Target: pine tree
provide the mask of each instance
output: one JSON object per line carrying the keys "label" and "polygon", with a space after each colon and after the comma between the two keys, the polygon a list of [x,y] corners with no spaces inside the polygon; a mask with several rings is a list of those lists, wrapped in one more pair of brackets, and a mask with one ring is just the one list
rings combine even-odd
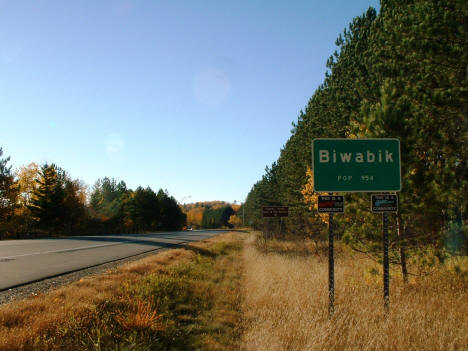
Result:
{"label": "pine tree", "polygon": [[0,240],[2,237],[2,232],[6,232],[11,229],[8,223],[11,219],[14,213],[14,210],[16,206],[16,201],[18,194],[18,188],[13,176],[11,172],[11,166],[6,166],[10,159],[10,156],[2,159],[3,151],[0,147]]}
{"label": "pine tree", "polygon": [[41,167],[39,179],[36,180],[37,186],[33,193],[33,197],[29,206],[33,217],[40,229],[50,232],[58,230],[63,222],[65,213],[65,206],[64,202],[65,198],[64,184],[65,176],[63,171],[59,169],[53,164],[50,165],[46,163]]}

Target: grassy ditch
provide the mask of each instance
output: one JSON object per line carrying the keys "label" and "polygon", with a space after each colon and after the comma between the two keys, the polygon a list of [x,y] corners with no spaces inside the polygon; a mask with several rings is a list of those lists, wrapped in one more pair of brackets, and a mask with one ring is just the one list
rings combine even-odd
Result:
{"label": "grassy ditch", "polygon": [[241,250],[245,233],[227,233],[182,249],[169,250],[92,278],[88,278],[37,297],[0,306],[0,350],[53,350],[57,349],[72,350],[214,350],[235,349],[240,339],[240,288],[242,272]]}
{"label": "grassy ditch", "polygon": [[[243,283],[243,332],[241,348],[247,350],[468,350],[468,260],[464,258],[453,258],[454,262],[447,262],[434,268],[429,275],[412,276],[408,284],[404,283],[397,270],[391,270],[390,314],[386,318],[383,312],[382,274],[380,265],[363,254],[353,252],[340,243],[336,243],[335,278],[335,313],[332,319],[328,319],[328,263],[326,243],[265,240],[253,236],[246,241],[243,255],[245,271]],[[410,266],[411,271],[417,271],[416,267]]]}

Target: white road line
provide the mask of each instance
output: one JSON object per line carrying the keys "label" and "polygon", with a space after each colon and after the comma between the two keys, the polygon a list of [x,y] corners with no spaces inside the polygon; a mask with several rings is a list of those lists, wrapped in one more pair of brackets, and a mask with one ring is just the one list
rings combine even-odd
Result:
{"label": "white road line", "polygon": [[[6,260],[21,257],[31,256],[38,255],[56,253],[70,252],[73,251],[88,249],[111,246],[127,244],[132,243],[137,243],[135,239],[131,240],[125,240],[130,237],[122,237],[125,241],[116,243],[97,245],[66,249],[49,251],[24,254],[19,255],[9,256],[0,257],[0,260]],[[175,236],[181,235],[179,233],[161,233],[162,235]],[[152,235],[151,239],[157,239],[157,236]],[[194,235],[190,235],[191,236],[196,237],[204,234]],[[116,238],[115,237],[110,238]],[[168,239],[170,238],[165,238]],[[150,241],[152,240],[147,240]]]}
{"label": "white road line", "polygon": [[67,252],[80,250],[87,249],[103,247],[110,246],[120,245],[124,244],[128,244],[128,242],[119,242],[121,243],[116,243],[99,245],[89,246],[74,248],[51,251],[41,252],[17,255],[13,256],[0,257],[0,260],[5,259],[13,259],[13,258],[29,256],[45,254],[56,253]]}

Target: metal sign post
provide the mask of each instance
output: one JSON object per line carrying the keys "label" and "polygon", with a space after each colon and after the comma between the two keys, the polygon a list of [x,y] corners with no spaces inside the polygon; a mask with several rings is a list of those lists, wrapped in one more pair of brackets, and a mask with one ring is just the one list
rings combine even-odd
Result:
{"label": "metal sign post", "polygon": [[318,196],[318,213],[328,213],[329,215],[329,281],[329,318],[331,318],[334,313],[334,244],[333,221],[333,217],[334,213],[344,213],[344,197],[341,195],[332,195],[331,193],[327,196]]}
{"label": "metal sign post", "polygon": [[333,213],[329,213],[329,318],[331,318],[334,313],[334,246],[333,223]]}
{"label": "metal sign post", "polygon": [[383,225],[383,235],[382,239],[383,241],[383,275],[384,297],[384,310],[387,315],[389,311],[389,246],[388,223],[388,213],[397,213],[398,209],[398,196],[395,194],[373,194],[371,197],[371,208],[372,212],[377,213],[382,213]]}
{"label": "metal sign post", "polygon": [[386,314],[389,310],[389,254],[388,250],[389,248],[388,225],[388,214],[389,213],[385,212],[382,214],[383,218],[383,249],[384,253],[383,262],[383,274],[384,296],[384,308]]}

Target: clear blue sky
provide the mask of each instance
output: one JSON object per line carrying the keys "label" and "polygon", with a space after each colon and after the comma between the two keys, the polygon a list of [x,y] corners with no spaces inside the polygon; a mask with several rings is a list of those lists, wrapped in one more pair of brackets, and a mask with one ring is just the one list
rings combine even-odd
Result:
{"label": "clear blue sky", "polygon": [[377,0],[281,1],[135,1],[127,0],[105,1],[45,1],[0,0],[0,144],[14,168],[30,163],[53,162],[91,186],[98,179],[107,176],[123,180],[133,189],[140,185],[166,189],[178,200],[190,195],[184,202],[212,200],[243,201],[251,187],[262,176],[265,166],[277,160],[281,148],[290,136],[291,125],[324,78],[326,60],[335,49],[335,40],[352,19],[372,6],[378,8]]}

